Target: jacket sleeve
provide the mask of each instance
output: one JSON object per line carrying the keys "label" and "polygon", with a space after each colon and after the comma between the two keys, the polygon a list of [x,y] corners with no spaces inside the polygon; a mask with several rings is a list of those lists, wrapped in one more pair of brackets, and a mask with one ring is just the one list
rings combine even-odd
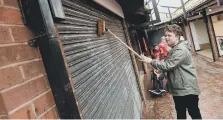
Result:
{"label": "jacket sleeve", "polygon": [[162,71],[167,71],[172,70],[182,64],[182,63],[186,58],[187,55],[186,54],[183,49],[178,48],[178,49],[175,50],[174,53],[173,52],[171,56],[169,56],[169,57],[166,61],[162,62],[155,60],[152,61],[151,65],[156,69]]}

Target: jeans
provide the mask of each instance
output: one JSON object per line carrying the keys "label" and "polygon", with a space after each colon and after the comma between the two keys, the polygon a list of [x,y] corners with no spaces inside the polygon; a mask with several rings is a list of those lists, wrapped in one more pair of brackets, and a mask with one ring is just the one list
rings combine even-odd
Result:
{"label": "jeans", "polygon": [[163,74],[161,74],[158,78],[157,80],[157,76],[154,72],[152,75],[154,76],[152,76],[153,82],[153,89],[159,91],[159,90],[164,88],[163,83],[163,82],[165,75]]}
{"label": "jeans", "polygon": [[175,105],[175,107],[177,114],[177,119],[186,119],[186,109],[188,109],[188,112],[192,119],[202,119],[198,105],[198,101],[199,101],[198,95],[187,95],[185,96],[173,96],[174,101]]}

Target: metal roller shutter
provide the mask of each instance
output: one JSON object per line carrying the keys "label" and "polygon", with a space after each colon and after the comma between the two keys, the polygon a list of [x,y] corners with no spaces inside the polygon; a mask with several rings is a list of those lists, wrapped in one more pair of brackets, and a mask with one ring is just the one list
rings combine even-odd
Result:
{"label": "metal roller shutter", "polygon": [[111,14],[95,9],[92,5],[88,5],[77,0],[62,0],[63,8],[67,19],[57,24],[61,41],[62,41],[65,55],[66,55],[67,61],[74,84],[75,94],[77,94],[77,100],[80,107],[80,112],[83,118],[120,118],[134,118],[139,119],[141,115],[141,100],[131,59],[128,50],[112,36],[107,33],[101,37],[97,37],[97,21],[100,19],[104,19],[107,27],[124,41],[126,41],[121,19]]}

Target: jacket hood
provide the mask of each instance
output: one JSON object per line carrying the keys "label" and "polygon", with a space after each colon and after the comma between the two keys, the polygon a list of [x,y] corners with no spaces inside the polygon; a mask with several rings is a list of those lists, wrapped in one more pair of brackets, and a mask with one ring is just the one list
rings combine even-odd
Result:
{"label": "jacket hood", "polygon": [[191,51],[191,47],[188,41],[186,40],[182,40],[182,42],[181,40],[179,44],[183,45],[184,46],[190,51]]}

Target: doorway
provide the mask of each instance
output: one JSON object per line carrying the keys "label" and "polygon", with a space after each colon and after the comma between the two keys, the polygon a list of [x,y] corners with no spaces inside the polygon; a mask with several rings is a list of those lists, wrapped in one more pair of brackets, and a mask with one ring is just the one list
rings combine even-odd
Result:
{"label": "doorway", "polygon": [[213,59],[213,55],[212,54],[210,41],[208,35],[206,26],[204,21],[203,20],[203,19],[199,20],[198,20],[190,22],[190,26],[193,39],[194,45],[196,52],[196,53],[209,58],[212,59]]}

